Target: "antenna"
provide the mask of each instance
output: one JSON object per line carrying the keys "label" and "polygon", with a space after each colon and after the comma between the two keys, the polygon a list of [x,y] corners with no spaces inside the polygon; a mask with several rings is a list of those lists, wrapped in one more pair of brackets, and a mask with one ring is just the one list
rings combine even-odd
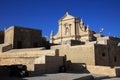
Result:
{"label": "antenna", "polygon": [[120,46],[120,42],[116,45],[119,47]]}
{"label": "antenna", "polygon": [[110,32],[108,34],[110,37]]}
{"label": "antenna", "polygon": [[102,27],[99,32],[101,35],[104,29]]}

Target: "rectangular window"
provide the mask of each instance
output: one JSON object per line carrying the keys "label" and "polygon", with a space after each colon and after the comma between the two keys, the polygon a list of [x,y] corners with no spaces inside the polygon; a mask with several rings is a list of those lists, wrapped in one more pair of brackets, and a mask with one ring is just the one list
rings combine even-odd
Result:
{"label": "rectangular window", "polygon": [[117,62],[117,58],[118,57],[114,56],[114,62]]}
{"label": "rectangular window", "polygon": [[102,54],[103,58],[105,55],[104,51]]}

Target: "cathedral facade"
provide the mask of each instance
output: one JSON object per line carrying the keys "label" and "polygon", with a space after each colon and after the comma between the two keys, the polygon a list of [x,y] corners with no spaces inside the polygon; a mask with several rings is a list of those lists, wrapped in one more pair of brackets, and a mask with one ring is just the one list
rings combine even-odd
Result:
{"label": "cathedral facade", "polygon": [[61,19],[60,18],[58,22],[59,28],[58,27],[58,32],[55,36],[53,32],[51,32],[50,38],[50,42],[54,44],[64,44],[67,42],[65,41],[72,40],[77,40],[83,42],[90,41],[92,36],[93,36],[92,31],[91,32],[88,25],[86,26],[82,20],[83,19],[80,19],[71,15],[67,12],[66,13]]}

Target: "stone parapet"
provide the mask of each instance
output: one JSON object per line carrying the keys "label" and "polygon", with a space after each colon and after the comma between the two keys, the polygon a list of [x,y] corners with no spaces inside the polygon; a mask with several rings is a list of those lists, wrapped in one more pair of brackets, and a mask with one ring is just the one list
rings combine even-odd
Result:
{"label": "stone parapet", "polygon": [[0,44],[0,53],[2,53],[8,51],[12,49],[12,44]]}
{"label": "stone parapet", "polygon": [[22,51],[13,50],[12,51],[8,51],[3,54],[0,54],[0,58],[4,58],[15,57],[38,57],[42,55],[55,55],[55,50],[33,50],[29,51],[31,50],[26,51],[22,50],[24,51],[20,50]]}
{"label": "stone parapet", "polygon": [[90,73],[98,74],[102,74],[110,76],[120,76],[120,68],[113,68],[105,66],[97,66],[91,65],[87,65],[87,68]]}

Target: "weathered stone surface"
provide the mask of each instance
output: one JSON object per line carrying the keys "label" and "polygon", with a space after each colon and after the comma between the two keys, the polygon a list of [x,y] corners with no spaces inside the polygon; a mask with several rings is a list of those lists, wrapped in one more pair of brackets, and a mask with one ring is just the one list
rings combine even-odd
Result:
{"label": "weathered stone surface", "polygon": [[15,26],[13,26],[11,27],[6,30],[5,31],[5,41],[3,42],[8,43],[13,45],[13,48],[17,49],[18,48],[27,48],[38,47],[42,46],[41,42],[42,44],[42,35],[41,30],[38,30],[27,28]]}
{"label": "weathered stone surface", "polygon": [[[5,41],[4,39],[5,44],[9,44],[8,43],[12,44],[12,48],[27,48],[25,49],[12,49],[7,46],[7,47],[0,45],[1,52],[0,55],[0,65],[22,64],[28,65],[27,66],[30,71],[35,71],[40,73],[51,72],[57,72],[60,66],[64,66],[68,69],[69,67],[73,68],[73,70],[79,70],[80,68],[80,64],[85,64],[88,71],[88,72],[102,74],[113,76],[120,76],[120,53],[120,48],[118,45],[119,41],[120,43],[120,38],[111,37],[107,36],[102,36],[102,34],[96,34],[94,31],[90,30],[88,26],[85,26],[83,21],[77,18],[66,13],[59,21],[59,29],[57,34],[55,36],[52,32],[50,38],[50,42],[56,46],[51,46],[51,49],[49,50],[45,50],[45,48],[34,48],[35,47],[40,47],[41,43],[41,30],[37,30],[25,28],[17,27],[14,26],[9,28],[6,30],[5,31]],[[7,51],[5,52],[2,51]],[[37,42],[37,46],[36,44]],[[66,60],[65,58],[66,56]],[[67,63],[66,61],[67,59]]]}

